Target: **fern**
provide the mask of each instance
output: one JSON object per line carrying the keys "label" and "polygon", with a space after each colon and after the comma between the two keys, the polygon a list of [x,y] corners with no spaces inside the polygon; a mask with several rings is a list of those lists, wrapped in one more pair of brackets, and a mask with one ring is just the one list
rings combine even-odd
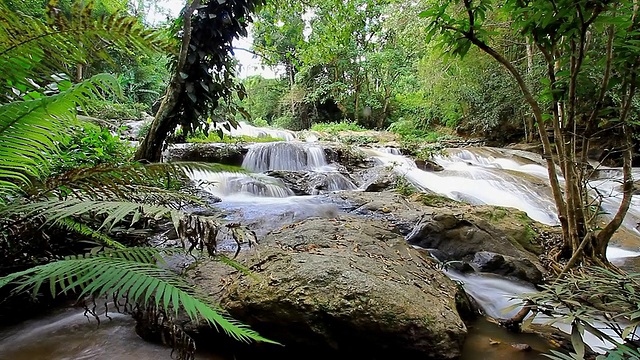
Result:
{"label": "fern", "polygon": [[40,91],[61,80],[60,74],[66,72],[70,64],[83,64],[90,58],[112,62],[111,56],[106,50],[117,50],[132,53],[140,53],[156,50],[173,51],[174,47],[163,33],[146,29],[136,17],[118,14],[96,18],[93,13],[93,2],[75,2],[70,19],[51,7],[45,21],[11,11],[5,2],[0,2],[0,67],[3,71],[3,81],[0,81],[0,99],[10,99],[15,97],[15,89],[21,95],[38,96],[31,91]]}
{"label": "fern", "polygon": [[[193,320],[203,320],[221,329],[233,338],[243,341],[255,340],[271,342],[245,326],[230,318],[221,310],[210,305],[207,298],[198,292],[181,277],[158,264],[162,262],[162,254],[154,248],[127,248],[107,234],[117,226],[131,227],[144,218],[170,218],[182,240],[192,241],[192,247],[205,248],[215,256],[216,235],[220,226],[215,219],[200,219],[182,214],[178,209],[183,201],[194,200],[186,196],[178,196],[160,188],[150,180],[159,176],[185,177],[183,173],[203,169],[205,165],[193,164],[134,165],[117,169],[99,168],[79,169],[45,180],[49,155],[55,153],[60,139],[76,121],[76,111],[88,102],[110,94],[121,95],[116,79],[110,75],[102,74],[75,85],[64,79],[70,64],[83,64],[88,57],[110,61],[107,49],[135,52],[162,49],[173,49],[173,44],[158,32],[145,29],[135,18],[120,15],[98,18],[92,17],[92,3],[78,2],[69,20],[51,11],[45,21],[10,12],[5,2],[0,2],[0,67],[4,70],[0,83],[0,137],[0,246],[19,237],[21,230],[45,226],[54,226],[100,242],[104,246],[86,255],[71,257],[0,277],[0,288],[13,283],[15,291],[32,291],[35,295],[47,284],[53,296],[74,292],[81,296],[124,296],[128,301],[176,313],[181,309]],[[243,237],[236,225],[228,227],[236,241],[241,241]],[[223,262],[233,264],[232,260],[224,258]],[[49,238],[43,231],[42,238]]]}
{"label": "fern", "polygon": [[222,330],[233,339],[247,342],[251,340],[276,343],[263,337],[246,326],[230,318],[220,309],[215,309],[209,305],[207,300],[182,278],[168,270],[156,265],[158,261],[162,262],[161,253],[155,249],[146,247],[144,248],[129,248],[92,255],[72,257],[5,276],[0,278],[0,288],[12,283],[17,285],[14,291],[31,291],[35,294],[39,293],[42,287],[48,283],[51,295],[55,297],[63,293],[79,293],[79,298],[86,296],[115,296],[125,295],[128,301],[146,306],[153,304],[167,313],[172,312],[177,314],[180,308],[193,321],[204,321]]}
{"label": "fern", "polygon": [[65,133],[69,125],[75,122],[76,107],[90,99],[98,97],[112,89],[118,89],[117,80],[108,74],[97,75],[82,83],[78,84],[59,94],[28,101],[21,101],[0,105],[0,162],[0,194],[14,192],[22,186],[27,186],[31,184],[32,180],[46,173],[47,154],[55,150],[61,134]]}
{"label": "fern", "polygon": [[[213,172],[224,171],[243,171],[242,169],[224,165],[207,163],[185,162],[176,162],[172,163],[145,164],[135,163],[119,167],[105,166],[100,166],[84,168],[78,168],[65,173],[47,178],[43,184],[39,184],[29,191],[43,197],[58,191],[82,191],[90,198],[111,197],[124,198],[130,198],[137,193],[142,195],[152,193],[156,195],[162,194],[164,190],[156,186],[159,179],[185,179],[185,174],[189,175],[196,171],[209,171]],[[198,198],[186,197],[181,200],[197,203],[201,203]],[[166,193],[171,195],[175,198],[175,192],[170,191]],[[165,200],[156,202],[167,203]]]}
{"label": "fern", "polygon": [[109,229],[113,228],[115,225],[128,219],[128,217],[132,217],[131,224],[144,217],[159,219],[167,215],[171,217],[173,223],[177,225],[183,214],[179,211],[168,207],[135,202],[121,201],[96,201],[76,199],[51,199],[32,203],[16,203],[0,208],[0,217],[9,217],[18,214],[26,218],[38,216],[42,218],[44,224],[54,223],[63,219],[90,213],[94,217],[105,216],[101,223],[100,228]]}
{"label": "fern", "polygon": [[123,244],[113,239],[109,236],[101,232],[96,230],[84,223],[75,220],[69,217],[63,218],[55,222],[54,225],[58,227],[87,237],[98,241],[102,245],[115,249],[122,249],[126,248]]}

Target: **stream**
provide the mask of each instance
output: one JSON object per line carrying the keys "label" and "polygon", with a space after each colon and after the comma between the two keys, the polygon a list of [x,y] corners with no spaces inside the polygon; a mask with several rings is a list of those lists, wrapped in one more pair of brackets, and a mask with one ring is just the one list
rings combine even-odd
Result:
{"label": "stream", "polygon": [[[261,173],[272,170],[305,171],[321,179],[324,191],[360,191],[355,182],[335,165],[328,163],[322,144],[312,141],[295,141],[292,132],[257,128],[245,125],[234,130],[236,135],[283,137],[285,142],[251,144],[242,166],[251,174],[229,172],[215,173],[195,171],[188,176],[203,189],[223,200],[215,205],[224,210],[230,220],[241,221],[255,229],[259,237],[276,228],[314,216],[331,218],[340,214],[342,205],[322,195],[297,196],[280,180]],[[547,170],[539,155],[522,151],[490,148],[449,149],[433,160],[445,170],[437,172],[419,170],[414,161],[392,148],[362,148],[378,165],[390,167],[420,189],[472,204],[485,204],[512,207],[525,211],[531,218],[548,225],[558,225],[552,196],[547,181]],[[93,318],[85,317],[83,309],[70,307],[0,331],[0,360],[127,359],[170,359],[170,349],[143,341],[135,335],[133,319],[125,315],[111,314],[112,320],[103,320],[99,327]],[[532,335],[510,333],[482,318],[470,325],[462,359],[503,359],[516,360],[543,359],[542,353],[548,350],[546,342]],[[488,316],[502,319],[513,314],[503,312],[519,294],[537,291],[530,285],[495,275],[481,273],[463,274],[448,270],[449,277],[460,282]],[[640,242],[636,239],[640,234],[636,227],[640,221],[640,199],[635,196],[624,224],[628,234],[634,235],[623,240],[614,239],[607,254],[611,262],[629,269],[640,269]],[[620,172],[616,169],[605,169],[591,182],[595,190],[608,195],[602,205],[604,210],[612,212],[620,201],[619,182]],[[510,345],[519,343],[529,344],[533,350],[528,352],[518,350]],[[198,359],[218,360],[223,358],[210,354],[197,354]],[[605,344],[590,343],[597,347]]]}

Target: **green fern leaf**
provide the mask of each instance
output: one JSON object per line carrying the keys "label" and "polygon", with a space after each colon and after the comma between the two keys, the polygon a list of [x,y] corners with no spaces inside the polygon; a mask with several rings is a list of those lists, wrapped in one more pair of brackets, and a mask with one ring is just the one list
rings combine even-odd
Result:
{"label": "green fern leaf", "polygon": [[5,276],[0,278],[0,287],[13,283],[17,284],[16,292],[31,290],[35,293],[39,292],[42,285],[48,282],[53,297],[63,293],[78,292],[80,299],[84,296],[111,296],[127,293],[129,300],[146,306],[155,302],[156,306],[166,312],[176,312],[181,308],[194,321],[204,321],[223,331],[234,339],[247,342],[251,340],[276,343],[263,337],[246,326],[230,318],[220,309],[215,309],[189,284],[185,280],[169,270],[158,267],[155,262],[141,262],[129,259],[140,257],[150,261],[160,256],[159,250],[150,248],[130,248],[91,256],[72,257]]}
{"label": "green fern leaf", "polygon": [[99,97],[103,93],[117,87],[117,80],[112,76],[101,74],[74,86],[66,91],[56,95],[28,101],[21,101],[0,105],[0,162],[0,193],[6,193],[18,191],[21,186],[30,185],[33,179],[46,174],[47,154],[57,149],[57,140],[66,132],[69,125],[75,122],[75,113],[77,105],[82,104],[89,99]]}

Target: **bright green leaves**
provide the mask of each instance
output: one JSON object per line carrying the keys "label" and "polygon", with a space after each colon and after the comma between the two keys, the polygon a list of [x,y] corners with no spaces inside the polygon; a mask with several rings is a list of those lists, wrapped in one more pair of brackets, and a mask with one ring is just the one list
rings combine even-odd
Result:
{"label": "bright green leaves", "polygon": [[38,97],[34,100],[13,102],[0,106],[0,163],[0,194],[5,194],[10,191],[14,191],[22,186],[30,184],[33,178],[37,178],[46,173],[48,155],[56,151],[61,134],[66,133],[69,125],[75,123],[76,107],[84,105],[89,99],[99,98],[104,94],[118,88],[115,78],[107,75],[97,75],[91,79],[74,86],[59,94],[47,97]]}
{"label": "bright green leaves", "polygon": [[489,36],[493,34],[493,30],[489,27],[485,27],[484,23],[488,15],[492,13],[494,9],[492,1],[486,0],[475,1],[470,0],[466,1],[441,1],[430,4],[428,9],[421,12],[419,16],[428,20],[429,24],[427,28],[427,41],[436,41],[445,52],[457,56],[462,56],[466,55],[472,45],[471,38],[475,38],[481,41],[486,41]]}
{"label": "bright green leaves", "polygon": [[72,77],[69,70],[74,68],[76,64],[85,64],[88,58],[98,59],[109,62],[113,61],[110,51],[117,50],[132,53],[140,53],[160,50],[169,52],[172,48],[164,33],[144,28],[137,18],[119,14],[97,17],[92,13],[93,3],[82,5],[83,2],[77,2],[69,18],[60,13],[48,14],[45,21],[12,11],[4,3],[0,3],[0,65],[4,72],[3,79],[0,83],[0,99],[12,99],[34,91],[40,92],[54,90],[51,86],[56,83],[59,89],[64,91],[67,86],[59,83]]}
{"label": "bright green leaves", "polygon": [[253,341],[274,342],[263,337],[246,326],[228,317],[224,311],[211,305],[211,300],[198,291],[183,278],[164,267],[158,266],[164,262],[162,257],[167,255],[156,249],[145,247],[103,251],[90,255],[73,257],[36,267],[0,278],[0,288],[12,283],[17,285],[14,291],[31,291],[36,295],[43,285],[48,285],[51,295],[55,297],[61,294],[78,293],[80,298],[87,296],[100,297],[105,296],[112,297],[127,296],[127,300],[132,303],[138,303],[145,307],[153,303],[167,313],[177,314],[180,309],[193,321],[203,321],[220,328],[228,335],[237,340],[247,342]]}

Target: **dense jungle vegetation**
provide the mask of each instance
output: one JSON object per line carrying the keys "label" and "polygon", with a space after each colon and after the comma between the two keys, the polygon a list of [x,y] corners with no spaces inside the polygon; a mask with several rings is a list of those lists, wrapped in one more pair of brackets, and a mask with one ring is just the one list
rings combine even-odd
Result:
{"label": "dense jungle vegetation", "polygon": [[[167,141],[188,137],[189,141],[224,141],[219,134],[208,132],[210,122],[248,122],[254,125],[323,132],[385,130],[398,134],[405,148],[457,137],[481,137],[499,145],[515,142],[541,142],[563,234],[564,248],[556,257],[568,260],[560,275],[581,263],[608,267],[605,252],[612,235],[620,226],[634,191],[631,171],[637,146],[639,103],[637,91],[640,62],[640,12],[637,1],[535,0],[402,1],[398,0],[220,1],[192,0],[176,20],[162,15],[161,2],[114,0],[79,1],[3,0],[0,4],[0,237],[0,287],[4,292],[45,291],[53,298],[61,294],[125,297],[131,314],[147,310],[168,313],[183,309],[188,316],[219,325],[235,339],[268,341],[208,302],[206,295],[160,264],[169,251],[148,247],[144,239],[160,226],[170,224],[193,252],[199,250],[232,266],[240,266],[215,251],[215,233],[226,230],[239,242],[251,240],[242,227],[182,212],[187,206],[200,203],[183,172],[195,169],[221,170],[213,164],[159,164],[161,152]],[[594,222],[600,209],[587,194],[588,154],[592,142],[602,144],[622,167],[624,197],[618,211],[604,227]],[[280,76],[272,79],[256,75],[238,80],[233,52],[233,40],[251,32],[253,44],[250,50],[264,65],[274,67]],[[141,118],[144,112],[154,117],[140,132],[142,140],[136,149],[120,136],[122,120]],[[566,286],[537,302],[571,298],[571,281],[563,280]],[[590,317],[569,306],[574,326],[583,332]],[[634,293],[616,303],[627,311],[635,304]],[[615,271],[606,273],[613,282],[621,275]],[[628,317],[636,323],[638,315],[634,312]]]}

